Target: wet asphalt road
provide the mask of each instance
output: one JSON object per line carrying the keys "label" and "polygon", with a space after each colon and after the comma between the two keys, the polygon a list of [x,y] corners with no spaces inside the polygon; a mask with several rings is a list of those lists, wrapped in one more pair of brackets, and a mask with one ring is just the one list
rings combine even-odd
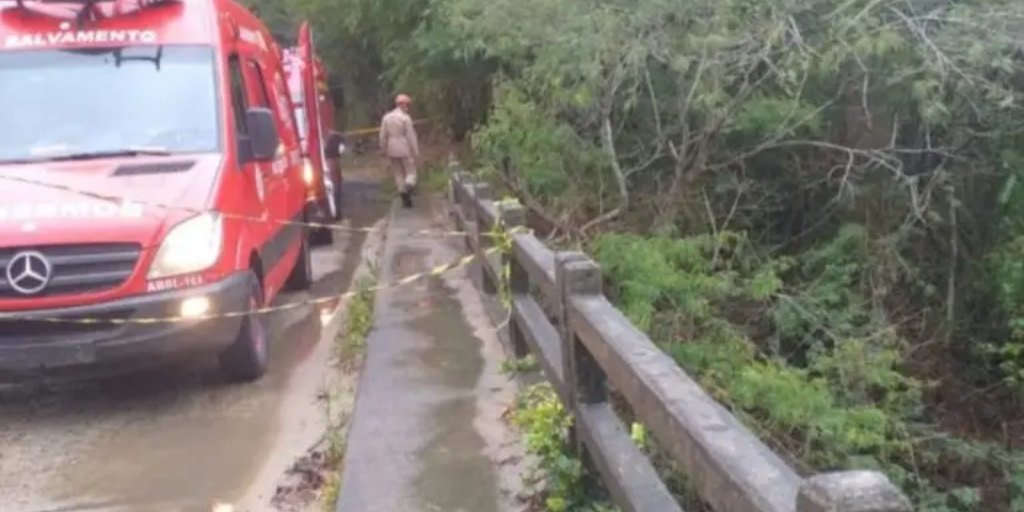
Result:
{"label": "wet asphalt road", "polygon": [[[322,333],[324,326],[320,310],[306,308],[273,314],[268,323],[272,342],[270,372],[257,383],[238,385],[223,382],[213,361],[163,367],[139,374],[95,381],[0,386],[0,509],[4,512],[208,512],[216,501],[234,503],[255,492],[252,487],[274,452],[289,439],[309,438],[293,432],[313,429],[314,418],[324,414],[309,394],[316,394],[316,374],[324,371]],[[316,285],[311,293],[283,295],[277,302],[334,294],[349,287],[365,235],[348,234],[339,238],[333,247],[317,248],[314,258]],[[367,226],[386,214],[375,182],[346,182],[345,209],[352,225]],[[306,446],[285,447],[301,453]],[[256,492],[264,497],[272,488]]]}

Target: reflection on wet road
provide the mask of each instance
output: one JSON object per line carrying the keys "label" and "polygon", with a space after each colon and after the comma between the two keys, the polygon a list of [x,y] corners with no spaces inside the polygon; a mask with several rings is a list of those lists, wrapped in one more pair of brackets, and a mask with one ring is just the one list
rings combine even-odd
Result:
{"label": "reflection on wet road", "polygon": [[[419,472],[414,481],[418,499],[444,510],[472,510],[481,512],[499,510],[498,481],[493,463],[485,454],[486,442],[473,425],[480,412],[475,393],[455,393],[437,403],[429,415],[426,427],[431,434],[416,452],[421,466],[430,470]],[[432,342],[409,354],[411,366],[418,367],[423,386],[439,386],[451,390],[474,390],[484,370],[484,359],[480,350],[468,350],[483,343],[474,337],[452,289],[446,286],[438,279],[431,279],[427,288],[436,290],[435,300],[430,307],[432,313],[408,322],[412,331],[430,338]],[[466,493],[467,487],[475,492]]]}
{"label": "reflection on wet road", "polygon": [[[299,418],[323,415],[314,399],[299,405],[286,403],[318,386],[315,376],[324,371],[321,312],[310,307],[273,314],[268,323],[272,338],[271,368],[265,378],[253,384],[233,385],[220,378],[214,361],[183,364],[146,371],[140,374],[96,381],[0,386],[0,509],[7,512],[106,511],[161,512],[208,512],[215,501],[233,502],[248,493],[274,446],[290,436],[281,435]],[[317,249],[315,256],[316,284],[311,294],[292,294],[279,297],[279,302],[332,294],[349,287],[365,235],[340,235],[334,246]],[[352,225],[370,225],[385,212],[376,204],[376,184],[355,182],[346,184],[347,211],[356,213]]]}
{"label": "reflection on wet road", "polygon": [[[367,357],[360,383],[355,415],[349,435],[338,510],[348,512],[503,512],[521,509],[515,498],[520,482],[519,467],[506,461],[521,460],[517,436],[501,418],[514,396],[514,385],[499,369],[505,355],[464,268],[442,275],[378,293],[374,327],[367,342]],[[434,237],[407,237],[400,234],[430,229],[431,209],[425,200],[418,200],[415,210],[393,210],[388,235],[381,268],[385,283],[424,271],[458,257],[462,252],[453,241]]]}

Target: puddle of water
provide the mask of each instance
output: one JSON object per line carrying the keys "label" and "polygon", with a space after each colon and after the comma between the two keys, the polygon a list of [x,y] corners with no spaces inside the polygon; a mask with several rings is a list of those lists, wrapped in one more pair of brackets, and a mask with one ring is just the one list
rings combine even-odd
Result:
{"label": "puddle of water", "polygon": [[417,373],[427,386],[442,388],[441,396],[449,394],[455,396],[437,404],[429,414],[427,429],[434,434],[426,439],[417,454],[420,470],[414,482],[416,494],[428,510],[479,512],[497,512],[499,499],[498,480],[493,462],[484,452],[487,444],[475,427],[479,411],[474,390],[484,370],[484,360],[479,349],[481,341],[472,335],[472,330],[461,313],[454,291],[444,285],[440,279],[431,278],[425,288],[430,291],[433,304],[428,313],[408,323],[409,328],[425,337],[424,348],[414,355],[419,360]]}
{"label": "puddle of water", "polygon": [[431,427],[434,434],[417,454],[418,459],[423,468],[414,482],[415,492],[424,509],[451,512],[498,512],[499,494],[494,462],[484,455],[485,441],[473,427],[474,419],[478,413],[475,395],[448,401],[436,407],[431,419]]}
{"label": "puddle of water", "polygon": [[[418,280],[379,294],[377,315],[368,345],[367,367],[360,383],[359,404],[349,441],[340,507],[346,511],[380,510],[387,511],[495,512],[520,509],[509,501],[514,489],[502,472],[510,450],[503,449],[510,439],[500,419],[506,403],[500,391],[500,355],[484,345],[486,338],[477,323],[462,310],[465,287],[447,277]],[[416,210],[395,209],[385,265],[389,281],[427,270],[428,262],[447,261],[460,252],[447,240],[430,237],[408,237],[400,233],[425,229],[426,202],[417,201]]]}

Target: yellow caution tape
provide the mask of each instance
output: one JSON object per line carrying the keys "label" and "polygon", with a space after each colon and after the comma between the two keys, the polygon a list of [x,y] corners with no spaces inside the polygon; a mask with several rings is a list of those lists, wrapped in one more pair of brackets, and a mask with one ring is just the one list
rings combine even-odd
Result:
{"label": "yellow caution tape", "polygon": [[347,131],[342,133],[344,134],[342,135],[355,136],[369,134],[378,132],[380,128],[374,127],[369,127],[371,128],[366,128]]}
{"label": "yellow caution tape", "polygon": [[[122,325],[133,324],[152,324],[196,322],[218,319],[243,317],[255,314],[266,314],[329,303],[350,298],[356,295],[361,291],[350,291],[337,295],[320,297],[244,311],[235,311],[186,317],[180,316],[124,318],[82,318],[40,317],[25,313],[0,313],[0,324],[12,321],[28,321],[59,324],[99,325],[104,324]],[[459,259],[423,272],[410,275],[392,283],[374,286],[363,291],[376,292],[409,284],[427,277],[436,277],[470,264],[476,259],[478,255],[468,255]],[[501,249],[496,247],[483,252],[484,255],[494,254]]]}
{"label": "yellow caution tape", "polygon": [[[67,192],[104,201],[119,203],[128,201],[145,206],[196,214],[208,213],[205,210],[157,202],[140,200],[122,196],[109,195],[78,189],[64,185],[21,177],[0,174],[0,180],[4,180],[14,182],[44,187]],[[361,233],[372,233],[380,228],[370,227],[357,227],[345,226],[336,224],[265,218],[225,212],[216,212],[225,218],[249,222],[270,223],[318,229],[325,229],[338,232]],[[472,234],[465,231],[439,230],[423,229],[425,230],[403,231],[402,235],[416,236],[458,237]],[[507,233],[511,234],[529,231],[524,227],[515,227]],[[483,237],[492,237],[492,233],[479,233]]]}
{"label": "yellow caution tape", "polygon": [[[343,135],[347,135],[352,136],[362,135],[374,133],[378,133],[380,129],[379,127],[367,127],[343,132]],[[422,119],[413,121],[413,124],[416,125],[424,123],[429,121],[429,119]]]}

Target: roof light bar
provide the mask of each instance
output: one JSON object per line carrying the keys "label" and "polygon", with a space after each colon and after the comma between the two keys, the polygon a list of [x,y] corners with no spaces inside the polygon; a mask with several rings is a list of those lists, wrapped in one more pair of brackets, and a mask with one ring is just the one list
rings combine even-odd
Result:
{"label": "roof light bar", "polygon": [[88,21],[97,21],[101,19],[114,17],[139,11],[155,5],[169,3],[177,3],[182,0],[14,0],[17,7],[37,14],[57,18],[75,20],[81,25]]}

